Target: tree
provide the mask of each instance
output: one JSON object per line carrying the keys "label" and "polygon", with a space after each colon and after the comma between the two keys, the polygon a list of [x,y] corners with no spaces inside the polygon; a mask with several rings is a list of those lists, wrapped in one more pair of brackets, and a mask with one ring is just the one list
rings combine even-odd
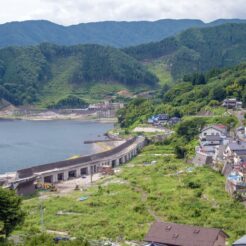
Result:
{"label": "tree", "polygon": [[14,191],[6,189],[0,188],[0,222],[4,225],[0,229],[0,233],[5,235],[7,237],[9,236],[11,232],[15,229],[15,227],[23,222],[25,214],[24,213],[21,208],[21,204],[22,200]]}
{"label": "tree", "polygon": [[176,156],[178,159],[182,159],[185,158],[185,157],[187,153],[187,149],[186,148],[182,146],[176,145],[174,149],[175,151]]}

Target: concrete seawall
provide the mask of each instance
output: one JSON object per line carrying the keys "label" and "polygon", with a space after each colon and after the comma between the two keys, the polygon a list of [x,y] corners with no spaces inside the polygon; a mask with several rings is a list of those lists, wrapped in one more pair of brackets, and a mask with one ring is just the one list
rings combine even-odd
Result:
{"label": "concrete seawall", "polygon": [[74,159],[41,165],[19,170],[17,171],[17,175],[16,180],[12,183],[12,187],[14,187],[20,195],[26,195],[31,194],[34,190],[34,182],[37,181],[48,183],[55,183],[67,180],[73,178],[80,177],[83,175],[90,175],[99,172],[100,168],[104,166],[110,166],[113,168],[123,164],[127,162],[137,155],[139,151],[143,148],[146,143],[145,138],[141,136],[135,137],[128,140],[124,143],[118,146],[111,150],[92,155],[82,157]]}

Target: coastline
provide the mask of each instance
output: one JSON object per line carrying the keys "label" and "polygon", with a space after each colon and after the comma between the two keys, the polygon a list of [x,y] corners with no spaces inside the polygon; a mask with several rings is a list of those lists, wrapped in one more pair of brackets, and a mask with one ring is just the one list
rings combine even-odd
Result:
{"label": "coastline", "polygon": [[[92,118],[81,117],[71,118],[66,117],[64,118],[48,118],[42,117],[41,119],[36,117],[24,117],[26,118],[20,117],[1,117],[0,115],[0,121],[38,121],[60,121],[81,121],[81,123],[88,122],[90,125],[90,122],[105,123],[114,123],[118,121],[114,118],[96,118],[98,119]],[[114,139],[111,140],[113,141],[101,142],[97,142],[90,144],[90,148],[92,149],[92,154],[96,154],[98,153],[107,151],[112,149],[116,147],[123,142],[124,142],[124,140],[120,141],[114,141]],[[0,174],[0,180],[4,177],[6,178],[16,173],[16,170],[12,171],[2,172]],[[72,158],[81,157],[81,156],[75,154],[67,158],[68,159]],[[83,155],[83,156],[90,155],[89,153]],[[106,138],[110,140],[110,135]],[[106,132],[104,131],[105,137],[107,132],[106,130]]]}
{"label": "coastline", "polygon": [[87,122],[91,122],[110,123],[117,123],[118,121],[116,117],[108,118],[98,118],[86,116],[70,115],[59,115],[59,117],[41,116],[16,116],[4,115],[0,115],[0,120],[17,120],[36,121],[46,121],[65,120],[70,120]]}
{"label": "coastline", "polygon": [[30,109],[20,109],[13,106],[8,106],[0,111],[0,120],[17,120],[38,121],[44,121],[65,120],[76,120],[90,122],[112,123],[116,123],[117,119],[114,115],[110,115],[110,117],[105,116],[107,117],[102,116],[100,117],[97,111],[91,112],[84,112],[80,113],[76,112],[72,112],[73,110],[72,108],[70,112],[66,113],[54,111],[46,109],[42,110]]}

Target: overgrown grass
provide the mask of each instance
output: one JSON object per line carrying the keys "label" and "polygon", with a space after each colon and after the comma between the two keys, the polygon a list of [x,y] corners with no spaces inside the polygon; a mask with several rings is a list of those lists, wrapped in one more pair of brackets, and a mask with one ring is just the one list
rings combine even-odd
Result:
{"label": "overgrown grass", "polygon": [[157,60],[152,62],[146,65],[149,71],[151,72],[157,76],[159,80],[159,84],[161,85],[170,84],[168,85],[172,84],[173,80],[173,79],[169,70],[168,69],[166,64],[161,60]]}
{"label": "overgrown grass", "polygon": [[[153,211],[161,220],[166,221],[220,228],[226,231],[230,236],[229,242],[232,242],[246,233],[246,218],[245,207],[240,203],[232,199],[225,191],[225,178],[218,173],[208,168],[195,168],[191,165],[175,158],[173,148],[169,145],[148,145],[141,154],[124,167],[120,173],[110,181],[102,181],[85,192],[77,191],[65,196],[54,196],[42,201],[45,207],[44,216],[45,229],[66,231],[73,235],[83,235],[89,239],[96,239],[109,238],[115,240],[142,240],[150,225],[154,220],[153,216],[149,214],[149,210]],[[33,198],[24,201],[23,207],[28,213],[25,223],[16,234],[30,234],[40,231],[40,198]],[[77,213],[78,214],[57,216],[56,213],[61,210]],[[83,195],[89,197],[87,201],[79,202],[78,198]],[[149,164],[156,160],[156,164]]]}

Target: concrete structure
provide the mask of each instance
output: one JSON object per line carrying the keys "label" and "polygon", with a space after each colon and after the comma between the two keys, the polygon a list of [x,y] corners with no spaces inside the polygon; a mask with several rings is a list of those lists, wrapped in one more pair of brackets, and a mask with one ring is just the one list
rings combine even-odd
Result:
{"label": "concrete structure", "polygon": [[[99,172],[100,168],[104,166],[110,166],[113,168],[125,163],[131,159],[138,154],[139,150],[143,148],[145,144],[145,137],[139,136],[128,140],[124,143],[111,150],[104,152],[88,156],[47,164],[36,166],[29,168],[18,170],[16,180],[11,184],[14,189],[16,189],[19,194],[24,195],[30,194],[33,189],[29,187],[36,181],[47,183],[56,183],[62,181],[68,180],[72,178],[80,177],[83,175],[91,175],[95,173]],[[28,188],[25,184],[29,183]]]}
{"label": "concrete structure", "polygon": [[196,154],[193,160],[192,159],[192,163],[196,166],[201,166],[208,165],[212,164],[213,158],[213,156],[206,153],[204,153],[200,151],[198,152],[196,152]]}

